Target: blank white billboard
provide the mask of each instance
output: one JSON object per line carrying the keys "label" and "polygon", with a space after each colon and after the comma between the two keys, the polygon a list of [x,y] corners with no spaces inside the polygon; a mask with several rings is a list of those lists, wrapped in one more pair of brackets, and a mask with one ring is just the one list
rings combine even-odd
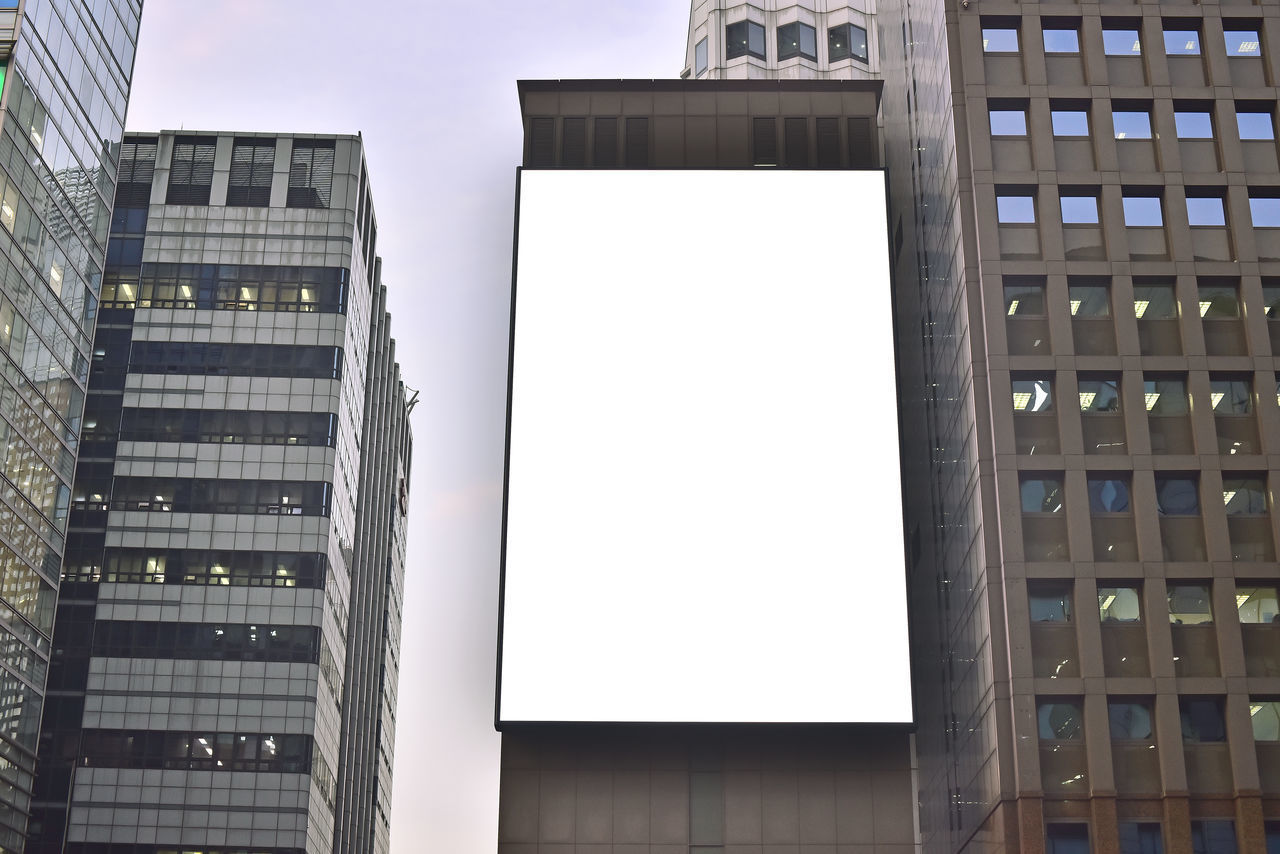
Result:
{"label": "blank white billboard", "polygon": [[520,181],[505,527],[498,722],[660,722],[907,723],[912,720],[894,351],[883,172],[761,170],[755,171],[522,171]]}

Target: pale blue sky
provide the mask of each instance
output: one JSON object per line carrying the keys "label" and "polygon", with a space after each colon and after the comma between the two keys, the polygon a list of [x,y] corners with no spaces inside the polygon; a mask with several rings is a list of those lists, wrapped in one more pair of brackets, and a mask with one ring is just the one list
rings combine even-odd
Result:
{"label": "pale blue sky", "polygon": [[683,64],[689,0],[559,0],[459,3],[368,0],[361,4],[311,0],[145,0],[128,126],[133,131],[172,129],[364,133],[399,359],[408,385],[422,392],[413,417],[415,444],[393,815],[394,854],[494,852],[496,840],[498,737],[491,729],[508,307],[515,168],[519,162],[521,137],[516,79],[677,77]]}

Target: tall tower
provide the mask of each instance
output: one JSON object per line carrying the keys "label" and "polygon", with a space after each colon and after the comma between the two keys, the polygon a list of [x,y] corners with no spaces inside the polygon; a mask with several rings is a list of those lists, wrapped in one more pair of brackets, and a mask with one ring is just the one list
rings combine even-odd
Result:
{"label": "tall tower", "polygon": [[27,825],[60,567],[65,545],[71,489],[119,157],[142,5],[141,0],[112,0],[90,4],[67,4],[48,0],[0,1],[0,149],[0,348],[4,379],[0,386],[0,428],[3,432],[3,487],[0,491],[0,640],[7,651],[0,666],[0,851],[21,851]]}
{"label": "tall tower", "polygon": [[129,136],[125,142],[71,512],[68,553],[58,605],[30,852],[268,851],[277,854],[387,852],[411,440],[376,248],[376,220],[360,137],[165,132]]}
{"label": "tall tower", "polygon": [[918,389],[907,422],[920,426],[908,493],[920,558],[914,563],[917,686],[920,702],[921,822],[925,851],[1264,851],[1280,846],[1280,625],[1277,621],[1276,493],[1280,422],[1276,401],[1275,307],[1280,303],[1275,109],[1280,10],[1274,5],[1144,3],[1029,7],[1000,2],[894,3],[879,6],[883,32],[904,34],[881,42],[886,160],[890,172],[892,229],[904,235],[897,265],[903,358]]}
{"label": "tall tower", "polygon": [[874,2],[843,3],[766,1],[759,4],[735,4],[720,0],[692,0],[683,79],[875,79],[879,68]]}
{"label": "tall tower", "polygon": [[[1275,124],[1280,12],[1274,4],[1160,2],[1027,5],[990,0],[890,1],[876,5],[874,69],[885,82],[881,112],[895,273],[904,410],[909,557],[912,585],[921,843],[925,852],[1254,852],[1280,847],[1280,639],[1275,504],[1280,422],[1275,400],[1280,312],[1280,187]],[[695,3],[686,55],[690,76],[782,76],[772,64],[790,42],[790,18],[769,7],[741,6],[722,19]],[[790,58],[791,68],[821,74],[821,49],[815,59]],[[818,8],[794,14],[816,25]]]}

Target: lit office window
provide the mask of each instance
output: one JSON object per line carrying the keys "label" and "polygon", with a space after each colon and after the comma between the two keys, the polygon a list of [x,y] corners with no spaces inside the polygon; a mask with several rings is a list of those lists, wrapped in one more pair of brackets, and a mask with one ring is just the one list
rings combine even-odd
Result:
{"label": "lit office window", "polygon": [[1141,618],[1141,599],[1139,587],[1122,587],[1098,586],[1097,590],[1100,618],[1102,622],[1139,622]]}
{"label": "lit office window", "polygon": [[1213,622],[1210,587],[1207,583],[1183,583],[1181,584],[1170,584],[1167,589],[1170,623],[1181,625],[1209,624]]}
{"label": "lit office window", "polygon": [[1052,411],[1052,384],[1050,379],[1013,379],[1012,384],[1013,410],[1018,413],[1035,413]]}
{"label": "lit office window", "polygon": [[1280,608],[1278,604],[1277,586],[1237,586],[1236,601],[1240,622],[1246,624],[1268,624],[1280,622]]}
{"label": "lit office window", "polygon": [[1118,381],[1114,379],[1081,379],[1078,383],[1078,392],[1081,411],[1085,413],[1113,413],[1120,411],[1120,401],[1118,391]]}

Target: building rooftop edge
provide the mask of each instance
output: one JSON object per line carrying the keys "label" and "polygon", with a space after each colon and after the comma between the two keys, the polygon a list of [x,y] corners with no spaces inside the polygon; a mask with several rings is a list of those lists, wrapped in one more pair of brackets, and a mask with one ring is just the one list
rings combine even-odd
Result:
{"label": "building rooftop edge", "polygon": [[548,79],[517,80],[516,84],[523,112],[525,94],[531,92],[577,91],[656,92],[672,92],[687,93],[693,91],[722,92],[777,92],[790,93],[813,92],[873,92],[879,104],[884,82],[880,80],[832,80],[726,79],[700,80],[665,78],[652,80],[638,79]]}
{"label": "building rooftop edge", "polygon": [[361,141],[363,135],[359,133],[325,133],[278,131],[244,131],[229,129],[212,130],[208,129],[175,129],[126,130],[123,137],[176,135],[189,136],[217,136],[270,137],[339,139]]}

